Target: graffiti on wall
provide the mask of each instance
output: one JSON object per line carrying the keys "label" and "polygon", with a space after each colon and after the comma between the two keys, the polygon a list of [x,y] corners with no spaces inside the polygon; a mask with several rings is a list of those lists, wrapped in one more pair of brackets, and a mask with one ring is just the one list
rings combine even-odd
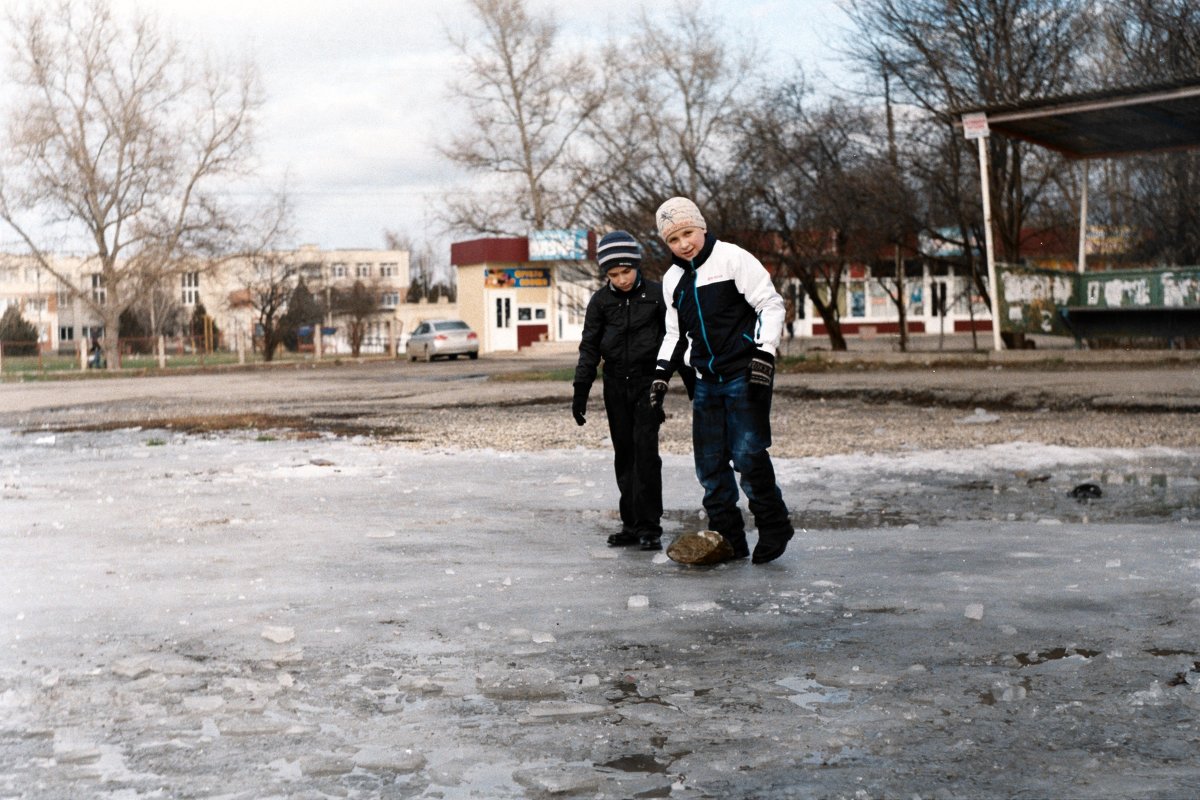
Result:
{"label": "graffiti on wall", "polygon": [[1162,273],[1161,282],[1163,298],[1163,305],[1169,307],[1191,307],[1200,306],[1200,271],[1195,271],[1182,273],[1171,271]]}
{"label": "graffiti on wall", "polygon": [[1035,333],[1065,335],[1069,333],[1058,313],[1058,308],[1071,302],[1074,291],[1074,275],[1063,271],[1005,266],[1000,270],[1001,284],[1001,313],[1004,330],[1022,333]]}
{"label": "graffiti on wall", "polygon": [[1118,277],[1107,279],[1087,281],[1086,305],[1090,307],[1145,307],[1151,305],[1151,282],[1149,276],[1137,278]]}

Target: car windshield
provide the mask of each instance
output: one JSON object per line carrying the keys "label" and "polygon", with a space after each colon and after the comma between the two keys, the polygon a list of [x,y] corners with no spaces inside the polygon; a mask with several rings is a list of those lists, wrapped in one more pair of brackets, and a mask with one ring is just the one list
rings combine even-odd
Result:
{"label": "car windshield", "polygon": [[449,321],[445,322],[435,323],[435,328],[440,331],[459,330],[469,330],[469,326],[464,321]]}

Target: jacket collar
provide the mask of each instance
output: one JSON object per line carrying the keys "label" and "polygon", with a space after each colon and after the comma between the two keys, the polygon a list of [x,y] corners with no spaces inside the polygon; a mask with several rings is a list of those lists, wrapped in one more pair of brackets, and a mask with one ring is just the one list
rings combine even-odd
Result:
{"label": "jacket collar", "polygon": [[612,293],[621,298],[630,297],[642,291],[644,283],[643,277],[639,268],[635,282],[628,291],[620,291],[610,281],[606,281],[607,286]]}
{"label": "jacket collar", "polygon": [[690,261],[672,255],[672,263],[677,265],[684,269],[698,269],[707,261],[717,241],[716,237],[712,233],[706,232],[704,245],[695,258]]}

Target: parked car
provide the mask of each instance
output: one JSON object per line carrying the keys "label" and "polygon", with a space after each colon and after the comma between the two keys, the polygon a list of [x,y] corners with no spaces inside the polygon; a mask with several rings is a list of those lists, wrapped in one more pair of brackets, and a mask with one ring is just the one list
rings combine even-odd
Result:
{"label": "parked car", "polygon": [[472,359],[477,359],[479,350],[479,342],[477,334],[462,320],[447,319],[422,322],[413,332],[406,345],[406,351],[410,361],[416,361],[420,356],[430,362],[439,357],[457,359],[459,355],[465,355]]}

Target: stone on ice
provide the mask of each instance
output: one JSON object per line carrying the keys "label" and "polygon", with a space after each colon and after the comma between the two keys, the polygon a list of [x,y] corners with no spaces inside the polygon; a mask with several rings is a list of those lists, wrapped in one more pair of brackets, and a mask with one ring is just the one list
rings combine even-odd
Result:
{"label": "stone on ice", "polygon": [[631,595],[627,601],[627,609],[641,609],[648,608],[649,604],[649,598],[644,595]]}
{"label": "stone on ice", "polygon": [[967,605],[964,611],[964,616],[968,619],[977,621],[982,620],[984,613],[984,605],[977,603],[973,603]]}
{"label": "stone on ice", "polygon": [[693,565],[706,565],[719,563],[732,559],[734,554],[731,545],[719,532],[705,530],[701,531],[685,533],[678,536],[668,546],[666,553],[670,559],[682,564]]}

